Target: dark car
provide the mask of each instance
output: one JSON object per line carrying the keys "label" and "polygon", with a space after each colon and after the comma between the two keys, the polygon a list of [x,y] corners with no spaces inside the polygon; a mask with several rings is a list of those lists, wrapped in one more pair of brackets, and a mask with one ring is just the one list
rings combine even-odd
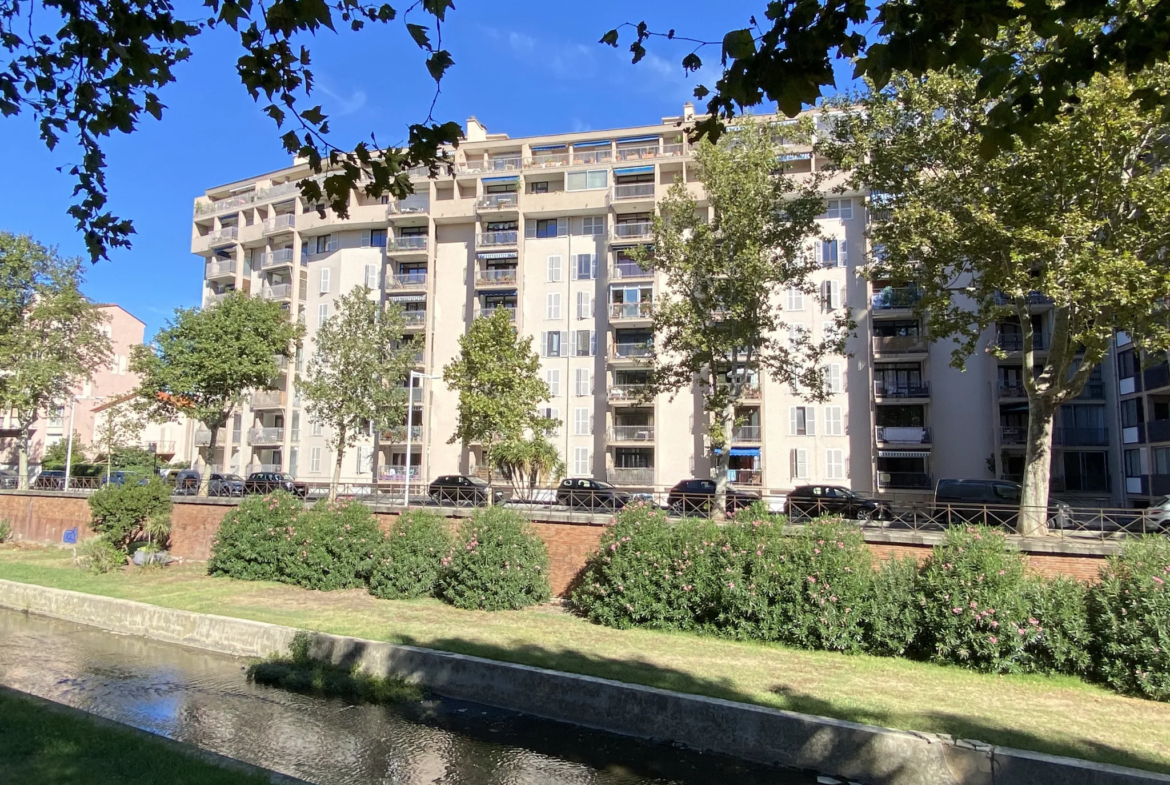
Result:
{"label": "dark car", "polygon": [[245,481],[239,475],[214,473],[210,475],[208,491],[210,496],[227,497],[236,497],[244,495]]}
{"label": "dark car", "polygon": [[126,485],[127,483],[141,486],[149,483],[149,478],[133,473],[118,470],[110,472],[108,477],[104,474],[100,475],[99,482],[100,487],[109,484],[121,486]]}
{"label": "dark car", "polygon": [[254,472],[249,475],[242,485],[242,493],[247,494],[264,494],[279,491],[285,491],[293,494],[303,499],[308,495],[308,487],[306,483],[297,481],[289,474],[277,472]]}
{"label": "dark car", "polygon": [[570,478],[562,480],[556,492],[556,504],[569,507],[592,510],[613,511],[624,507],[630,502],[630,495],[605,482],[588,478]]}
{"label": "dark car", "polygon": [[173,493],[179,495],[197,495],[202,482],[201,471],[192,469],[186,469],[178,472],[174,478],[174,489]]}
{"label": "dark car", "polygon": [[[972,479],[940,479],[936,486],[933,515],[936,521],[947,524],[973,522],[991,525],[1002,525],[1014,528],[1018,522],[1022,490],[1018,483],[1000,480]],[[1062,528],[1073,521],[1073,510],[1067,502],[1051,497],[1047,513],[1050,525]]]}
{"label": "dark car", "polygon": [[[710,512],[716,492],[716,482],[705,479],[682,480],[669,491],[667,503],[672,513],[690,515],[698,514],[706,515]],[[726,494],[726,513],[733,513],[754,503],[760,501],[760,495],[728,487]]]}
{"label": "dark car", "polygon": [[849,489],[839,486],[809,485],[797,487],[787,495],[785,511],[790,518],[816,517],[823,515],[839,515],[844,517],[863,521],[874,520],[889,520],[893,517],[891,509],[887,503],[864,497]]}
{"label": "dark car", "polygon": [[34,481],[32,487],[38,490],[63,490],[65,487],[65,481],[66,473],[62,470],[47,470],[41,472]]}
{"label": "dark car", "polygon": [[[461,504],[482,505],[487,503],[489,486],[487,482],[477,477],[462,475],[447,475],[439,477],[430,484],[429,493],[432,499],[439,504]],[[500,503],[505,498],[501,490],[495,489],[493,493],[494,503]]]}

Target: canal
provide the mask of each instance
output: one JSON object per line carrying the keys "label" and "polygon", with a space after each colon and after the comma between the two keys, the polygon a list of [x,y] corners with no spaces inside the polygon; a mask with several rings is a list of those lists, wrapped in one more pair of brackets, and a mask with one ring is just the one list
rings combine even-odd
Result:
{"label": "canal", "polygon": [[440,699],[389,707],[351,704],[344,701],[303,696],[247,683],[244,671],[248,660],[143,639],[118,635],[80,625],[0,609],[0,684],[322,785],[365,783],[393,785],[692,785],[732,782],[742,785],[812,785],[813,776],[599,732],[470,703]]}

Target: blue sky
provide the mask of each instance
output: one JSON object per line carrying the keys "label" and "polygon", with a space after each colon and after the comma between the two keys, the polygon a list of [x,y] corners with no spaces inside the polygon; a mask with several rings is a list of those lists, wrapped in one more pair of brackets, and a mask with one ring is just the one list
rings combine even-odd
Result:
{"label": "blue sky", "polygon": [[[515,136],[617,127],[656,122],[663,116],[677,115],[698,81],[714,82],[710,66],[698,78],[684,75],[678,62],[688,50],[680,43],[656,42],[642,64],[630,65],[628,52],[596,44],[602,33],[621,22],[646,20],[653,29],[676,29],[680,35],[717,39],[763,11],[764,1],[630,3],[602,0],[586,5],[551,2],[462,0],[443,27],[443,43],[456,61],[444,80],[434,117],[463,123],[473,114],[491,130]],[[106,146],[112,211],[133,219],[137,230],[132,249],[112,252],[110,260],[90,267],[85,291],[96,300],[119,303],[147,323],[148,339],[178,307],[199,304],[203,264],[189,252],[192,202],[205,188],[286,166],[290,159],[280,148],[277,129],[241,87],[234,66],[239,50],[237,40],[226,31],[197,39],[192,59],[177,70],[178,81],[161,93],[167,109],[160,123],[148,118],[132,136],[116,137]],[[317,81],[314,97],[331,119],[333,143],[346,147],[375,133],[380,144],[401,143],[409,123],[425,118],[435,85],[426,74],[423,54],[412,44],[400,21],[358,33],[326,34],[310,41]],[[77,159],[67,144],[51,155],[40,141],[31,117],[0,119],[0,145],[6,151],[6,187],[0,194],[0,230],[31,234],[67,255],[83,255],[84,245],[67,213],[73,180],[55,169]],[[708,47],[699,53],[711,66],[717,65],[719,47]]]}

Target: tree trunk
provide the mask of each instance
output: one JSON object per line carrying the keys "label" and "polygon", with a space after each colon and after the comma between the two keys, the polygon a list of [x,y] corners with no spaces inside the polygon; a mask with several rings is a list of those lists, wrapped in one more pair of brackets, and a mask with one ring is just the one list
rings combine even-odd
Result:
{"label": "tree trunk", "polygon": [[729,475],[730,450],[733,439],[734,417],[734,403],[729,403],[719,412],[720,428],[723,435],[723,443],[720,451],[713,456],[714,460],[713,474],[716,487],[715,491],[713,516],[717,521],[726,519]]}
{"label": "tree trunk", "polygon": [[29,457],[28,453],[29,445],[29,429],[28,424],[22,422],[21,434],[18,449],[18,488],[21,490],[29,490]]}
{"label": "tree trunk", "polygon": [[1029,402],[1029,416],[1025,462],[1017,532],[1025,536],[1046,536],[1048,532],[1047,514],[1052,452],[1053,423],[1056,407],[1044,399],[1036,398]]}
{"label": "tree trunk", "polygon": [[209,458],[205,464],[205,471],[200,474],[200,481],[197,490],[197,497],[205,497],[209,496],[209,491],[211,471],[206,471],[207,468],[214,469],[214,460],[216,453],[218,432],[219,426],[210,426],[210,434],[207,454]]}
{"label": "tree trunk", "polygon": [[333,475],[328,494],[328,500],[331,502],[336,501],[337,489],[340,479],[341,469],[344,456],[344,447],[346,435],[346,428],[340,427],[338,433],[338,444]]}

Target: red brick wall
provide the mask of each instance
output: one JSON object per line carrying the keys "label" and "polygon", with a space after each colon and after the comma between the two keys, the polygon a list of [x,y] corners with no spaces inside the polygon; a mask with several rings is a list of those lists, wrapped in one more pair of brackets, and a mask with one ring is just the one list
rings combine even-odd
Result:
{"label": "red brick wall", "polygon": [[88,525],[90,517],[87,501],[84,496],[69,496],[38,493],[19,494],[15,493],[2,493],[0,497],[0,519],[6,519],[12,528],[12,539],[38,542],[62,543],[65,530],[78,527],[78,541],[92,535]]}
{"label": "red brick wall", "polygon": [[193,560],[205,560],[210,557],[212,541],[224,516],[236,508],[232,504],[192,501],[185,500],[174,504],[172,511],[172,525],[170,551],[174,556]]}

